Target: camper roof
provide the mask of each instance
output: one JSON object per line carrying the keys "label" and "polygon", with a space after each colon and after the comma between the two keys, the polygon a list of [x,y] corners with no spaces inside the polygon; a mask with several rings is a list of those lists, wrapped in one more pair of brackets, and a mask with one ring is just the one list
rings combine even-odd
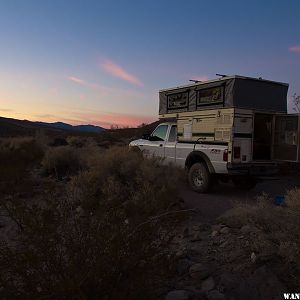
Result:
{"label": "camper roof", "polygon": [[162,89],[158,92],[162,92],[174,90],[181,88],[184,88],[198,86],[203,84],[204,85],[209,83],[226,81],[232,79],[242,79],[258,81],[272,83],[277,85],[281,85],[288,86],[288,84],[286,83],[273,81],[259,78],[248,77],[239,75],[231,75],[229,76],[225,76],[218,78],[210,80],[205,81],[201,81],[190,84],[183,85],[165,89]]}

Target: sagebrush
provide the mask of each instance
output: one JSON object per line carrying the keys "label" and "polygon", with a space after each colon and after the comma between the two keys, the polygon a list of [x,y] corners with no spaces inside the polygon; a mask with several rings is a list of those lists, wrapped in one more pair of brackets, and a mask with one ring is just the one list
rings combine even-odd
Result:
{"label": "sagebrush", "polygon": [[[12,198],[1,206],[17,225],[18,229],[14,243],[2,243],[0,250],[0,285],[4,290],[4,295],[9,298],[50,299],[152,299],[159,297],[162,281],[169,273],[171,263],[167,247],[177,223],[183,215],[174,208],[177,198],[177,189],[181,174],[176,168],[169,166],[162,167],[156,159],[144,159],[142,155],[125,148],[112,148],[94,157],[94,161],[78,174],[73,176],[66,186],[64,193],[60,195],[48,193],[41,199],[27,203]],[[63,147],[56,151],[66,151],[62,156],[68,160],[69,150]]]}

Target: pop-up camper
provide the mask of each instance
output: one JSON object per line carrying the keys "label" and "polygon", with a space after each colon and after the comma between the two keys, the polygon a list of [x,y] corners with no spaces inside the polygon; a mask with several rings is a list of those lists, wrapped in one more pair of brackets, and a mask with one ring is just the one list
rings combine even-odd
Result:
{"label": "pop-up camper", "polygon": [[149,138],[145,138],[131,142],[130,146],[139,148],[146,154],[163,157],[164,161],[174,163],[186,169],[191,187],[196,191],[203,192],[208,190],[213,180],[217,179],[226,180],[230,179],[240,186],[254,186],[257,176],[272,175],[278,173],[282,165],[292,163],[293,167],[300,160],[299,143],[299,128],[300,124],[298,115],[287,114],[287,98],[288,84],[260,79],[238,76],[226,76],[218,79],[166,89],[159,91],[159,117],[162,123],[153,131]]}
{"label": "pop-up camper", "polygon": [[288,84],[266,80],[237,76],[227,76],[219,79],[182,86],[174,88],[161,90],[159,94],[159,119],[175,119],[177,123],[178,141],[185,142],[197,142],[228,143],[232,155],[230,161],[248,162],[254,160],[279,160],[296,161],[300,160],[298,149],[298,115],[287,114],[287,98]]}

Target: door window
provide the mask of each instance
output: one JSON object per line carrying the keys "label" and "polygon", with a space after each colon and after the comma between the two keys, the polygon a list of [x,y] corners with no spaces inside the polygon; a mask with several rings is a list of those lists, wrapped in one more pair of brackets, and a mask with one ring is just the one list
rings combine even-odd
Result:
{"label": "door window", "polygon": [[170,142],[174,142],[176,141],[177,131],[177,126],[172,126],[170,132],[168,141]]}
{"label": "door window", "polygon": [[161,126],[157,127],[151,135],[153,137],[155,137],[159,139],[160,140],[165,140],[168,127],[168,125],[159,125]]}

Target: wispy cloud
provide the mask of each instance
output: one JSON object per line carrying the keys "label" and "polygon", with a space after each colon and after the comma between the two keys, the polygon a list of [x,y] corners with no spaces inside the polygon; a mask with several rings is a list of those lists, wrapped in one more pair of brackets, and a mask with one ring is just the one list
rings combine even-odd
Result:
{"label": "wispy cloud", "polygon": [[126,81],[139,86],[143,86],[143,84],[139,78],[138,78],[134,75],[130,73],[123,68],[112,61],[107,59],[101,63],[101,67],[108,73],[114,76],[115,77],[120,78]]}
{"label": "wispy cloud", "polygon": [[300,45],[293,45],[295,46],[291,46],[288,48],[290,52],[295,52],[300,53]]}
{"label": "wispy cloud", "polygon": [[72,76],[68,76],[66,79],[70,81],[85,87],[88,88],[96,89],[100,89],[102,88],[98,85],[97,84],[88,82],[78,77]]}
{"label": "wispy cloud", "polygon": [[44,120],[44,122],[47,118],[47,120],[52,119],[54,119],[58,117],[52,114],[35,114],[34,116]]}
{"label": "wispy cloud", "polygon": [[207,81],[209,79],[208,76],[204,75],[199,75],[197,76],[193,76],[192,75],[191,80],[203,81]]}
{"label": "wispy cloud", "polygon": [[71,81],[72,81],[81,85],[85,85],[85,81],[77,77],[73,76],[70,76],[66,78]]}
{"label": "wispy cloud", "polygon": [[15,111],[11,109],[6,109],[2,108],[4,109],[0,108],[0,111],[3,112],[11,112]]}
{"label": "wispy cloud", "polygon": [[[105,95],[116,96],[116,98],[119,98],[121,94],[123,98],[127,96],[130,97],[135,97],[140,96],[138,97],[144,96],[141,92],[133,90],[114,88],[106,86],[96,83],[92,83],[85,80],[77,76],[67,76],[66,79],[67,80],[72,82],[83,87],[90,89],[97,92],[97,94],[99,94],[103,96]],[[81,100],[84,100],[86,97],[82,92],[79,96]]]}

